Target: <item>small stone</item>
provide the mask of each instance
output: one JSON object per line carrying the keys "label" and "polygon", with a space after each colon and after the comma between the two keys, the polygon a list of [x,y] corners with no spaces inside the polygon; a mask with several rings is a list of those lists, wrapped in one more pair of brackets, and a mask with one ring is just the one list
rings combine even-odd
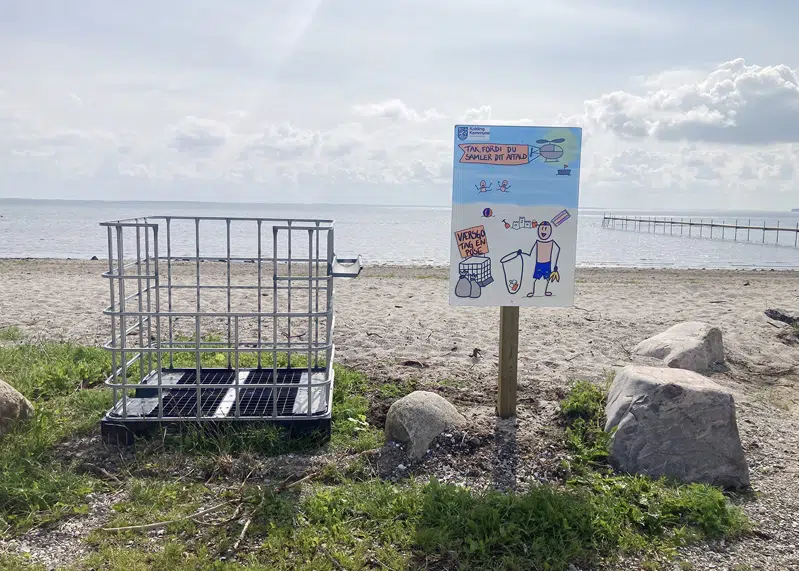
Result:
{"label": "small stone", "polygon": [[397,467],[398,470],[403,471],[407,468],[406,467],[404,464],[399,464]]}

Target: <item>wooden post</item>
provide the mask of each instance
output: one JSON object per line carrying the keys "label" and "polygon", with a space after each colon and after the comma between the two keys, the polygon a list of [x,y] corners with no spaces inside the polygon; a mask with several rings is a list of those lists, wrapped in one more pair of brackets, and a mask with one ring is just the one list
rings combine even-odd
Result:
{"label": "wooden post", "polygon": [[501,306],[500,311],[499,369],[497,404],[497,413],[499,417],[504,419],[514,417],[516,413],[517,393],[517,371],[518,349],[519,319],[519,306]]}

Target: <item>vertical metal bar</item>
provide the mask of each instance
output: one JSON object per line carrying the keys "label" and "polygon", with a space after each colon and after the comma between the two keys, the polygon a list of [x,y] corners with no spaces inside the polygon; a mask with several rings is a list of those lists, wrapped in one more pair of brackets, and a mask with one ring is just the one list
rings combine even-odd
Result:
{"label": "vertical metal bar", "polygon": [[700,238],[702,237],[703,233],[703,218],[701,218],[700,221]]}
{"label": "vertical metal bar", "polygon": [[288,312],[289,316],[287,320],[288,338],[287,363],[287,368],[292,369],[292,354],[291,350],[292,342],[291,314],[292,310],[292,231],[291,227],[293,222],[289,220],[287,225],[289,226],[287,242],[288,246],[288,278],[287,282],[288,286]]}
{"label": "vertical metal bar", "polygon": [[312,353],[313,337],[311,328],[312,326],[313,300],[311,293],[311,288],[313,284],[313,230],[309,228],[308,233],[309,244],[308,263],[308,314],[307,325],[308,351],[307,359],[308,383],[308,408],[307,413],[309,417],[312,415],[312,389],[311,385],[312,381]]}
{"label": "vertical metal bar", "polygon": [[[108,263],[109,275],[111,319],[111,352],[112,374],[112,380],[113,384],[117,384],[117,357],[116,350],[117,346],[116,337],[116,328],[115,303],[114,279],[113,274],[114,270],[113,263],[114,259],[113,244],[113,235],[112,226],[107,226],[108,242]],[[115,410],[118,400],[118,393],[115,386],[112,391],[113,395],[113,406]]]}
{"label": "vertical metal bar", "polygon": [[712,241],[713,237],[713,234],[714,222],[713,218],[711,218],[710,225],[710,238]]}
{"label": "vertical metal bar", "polygon": [[137,280],[138,290],[137,294],[138,316],[139,358],[139,382],[143,381],[145,377],[144,368],[145,362],[141,350],[144,346],[143,314],[143,296],[142,279],[141,238],[141,227],[137,218],[136,220],[136,260],[137,276],[139,276]]}
{"label": "vertical metal bar", "polygon": [[258,234],[257,241],[257,252],[258,256],[257,267],[257,309],[258,313],[257,322],[257,368],[260,369],[262,368],[262,339],[262,220],[257,220],[257,230]]}
{"label": "vertical metal bar", "polygon": [[[231,239],[230,235],[231,225],[231,221],[228,217],[226,220],[226,262],[227,284],[227,310],[228,314],[231,313]],[[230,347],[231,341],[231,319],[229,315],[227,318],[227,346]],[[227,355],[228,369],[231,369],[231,355],[228,350]]]}
{"label": "vertical metal bar", "polygon": [[680,234],[682,237],[683,233],[684,226],[683,221],[683,217],[681,217],[680,220]]}
{"label": "vertical metal bar", "polygon": [[795,246],[796,248],[799,241],[799,224],[798,222],[796,226],[795,237]]}
{"label": "vertical metal bar", "polygon": [[[328,230],[327,259],[327,270],[326,313],[326,334],[325,343],[331,347],[332,332],[333,322],[332,318],[334,313],[333,302],[334,280],[332,271],[334,255],[334,229],[331,224]],[[331,357],[332,349],[328,349],[326,356],[327,369],[331,368]]]}
{"label": "vertical metal bar", "polygon": [[[147,347],[152,348],[153,329],[152,302],[152,278],[148,277],[145,281],[146,285],[146,296],[147,318],[148,329],[147,336]],[[145,217],[145,275],[150,276],[150,249],[149,232],[147,226],[147,220]],[[153,355],[151,351],[148,351],[148,374],[153,371]],[[153,227],[154,236],[158,227]]]}
{"label": "vertical metal bar", "polygon": [[776,234],[776,238],[775,245],[778,245],[779,241],[780,223],[779,219],[778,221],[777,219],[777,223],[776,228],[777,226]]}
{"label": "vertical metal bar", "polygon": [[764,243],[765,245],[766,227],[766,222],[764,219],[763,226],[763,230],[762,243]]}
{"label": "vertical metal bar", "polygon": [[669,224],[670,231],[670,235],[673,235],[673,232],[674,220],[672,216],[670,219],[670,226]]}
{"label": "vertical metal bar", "polygon": [[272,417],[277,418],[277,378],[278,370],[277,366],[278,358],[277,348],[278,338],[278,320],[277,316],[278,310],[278,285],[277,275],[278,253],[278,231],[277,227],[273,226],[273,258],[272,262],[273,272],[273,336],[272,383],[271,398],[272,396]]}
{"label": "vertical metal bar", "polygon": [[737,241],[737,233],[739,226],[739,222],[737,218],[735,220],[734,237],[734,241]]}
{"label": "vertical metal bar", "polygon": [[173,318],[171,314],[173,309],[172,290],[172,266],[171,243],[171,220],[167,216],[166,221],[167,247],[167,286],[168,308],[169,315],[168,322],[169,348],[170,346],[169,361],[169,368],[174,369],[174,354],[172,350],[174,345],[174,339]]}
{"label": "vertical metal bar", "polygon": [[319,331],[319,319],[318,315],[319,305],[319,290],[320,284],[319,279],[320,275],[319,268],[320,246],[320,222],[317,220],[316,225],[315,239],[316,237],[316,253],[315,251],[316,269],[315,274],[316,280],[314,285],[315,299],[315,312],[318,314],[314,317],[315,327],[315,342],[317,346],[315,357],[315,366],[319,368],[319,353],[318,349]]}
{"label": "vertical metal bar", "polygon": [[125,297],[125,281],[122,277],[124,274],[124,250],[123,233],[124,227],[117,225],[117,246],[118,266],[117,271],[119,279],[119,300],[120,322],[120,342],[122,385],[122,418],[127,418],[127,389],[126,391],[127,377],[126,338]]}
{"label": "vertical metal bar", "polygon": [[235,362],[234,393],[235,391],[235,417],[240,418],[240,401],[239,378],[240,366],[238,346],[239,348],[239,317],[236,315],[234,322]]}
{"label": "vertical metal bar", "polygon": [[162,377],[162,351],[161,344],[160,289],[159,257],[158,236],[158,226],[154,226],[153,231],[154,267],[155,294],[154,292],[155,304],[156,326],[156,358],[158,393],[158,415],[159,421],[163,416],[163,400]]}
{"label": "vertical metal bar", "polygon": [[750,240],[751,221],[751,217],[749,220],[748,218],[747,229],[747,242],[751,241]]}
{"label": "vertical metal bar", "polygon": [[195,346],[196,382],[196,415],[198,422],[201,418],[201,353],[200,349],[201,337],[200,315],[201,311],[201,283],[200,260],[200,219],[195,217],[196,260],[196,305],[195,328]]}
{"label": "vertical metal bar", "polygon": [[726,239],[725,238],[725,230],[726,222],[724,219],[722,222],[722,240]]}

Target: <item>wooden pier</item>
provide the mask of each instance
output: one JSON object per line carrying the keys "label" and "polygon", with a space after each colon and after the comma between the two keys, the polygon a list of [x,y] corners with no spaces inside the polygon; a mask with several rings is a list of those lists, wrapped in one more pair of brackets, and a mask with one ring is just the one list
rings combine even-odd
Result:
{"label": "wooden pier", "polygon": [[715,218],[703,219],[665,217],[643,216],[618,216],[611,214],[603,214],[602,228],[689,237],[741,241],[764,244],[799,247],[799,222],[793,227],[780,226],[779,220],[775,225],[769,225],[764,221],[762,225],[752,223],[751,219],[744,221],[737,219],[729,223],[725,218],[719,222]]}

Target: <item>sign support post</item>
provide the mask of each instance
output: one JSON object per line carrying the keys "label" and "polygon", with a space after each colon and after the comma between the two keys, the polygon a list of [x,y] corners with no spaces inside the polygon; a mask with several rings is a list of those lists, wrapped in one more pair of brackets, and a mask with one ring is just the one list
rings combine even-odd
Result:
{"label": "sign support post", "polygon": [[499,365],[497,405],[497,413],[500,418],[505,419],[516,416],[517,392],[517,373],[518,351],[519,321],[519,306],[501,306],[500,311]]}

